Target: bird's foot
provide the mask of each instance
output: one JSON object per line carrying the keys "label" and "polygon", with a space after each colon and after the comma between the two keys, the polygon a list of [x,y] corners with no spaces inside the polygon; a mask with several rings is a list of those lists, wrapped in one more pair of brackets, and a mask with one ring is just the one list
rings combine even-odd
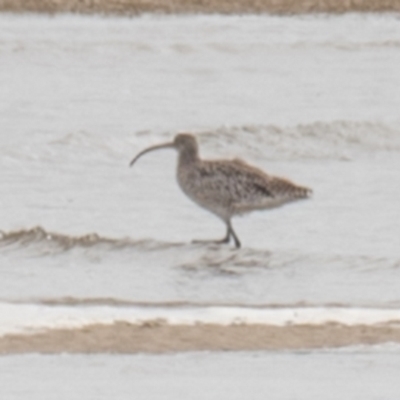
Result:
{"label": "bird's foot", "polygon": [[230,240],[230,238],[228,237],[224,237],[223,239],[217,240],[192,240],[192,243],[197,244],[228,244]]}

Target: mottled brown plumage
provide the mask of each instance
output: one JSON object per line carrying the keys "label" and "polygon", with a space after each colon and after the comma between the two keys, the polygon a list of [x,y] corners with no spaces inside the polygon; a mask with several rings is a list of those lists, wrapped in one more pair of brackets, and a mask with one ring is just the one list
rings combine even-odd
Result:
{"label": "mottled brown plumage", "polygon": [[139,157],[148,152],[164,148],[174,148],[178,150],[179,156],[177,171],[177,180],[184,193],[196,203],[219,217],[225,222],[227,229],[226,236],[216,243],[228,243],[232,235],[236,246],[240,248],[240,242],[231,225],[231,218],[235,215],[240,215],[252,211],[277,207],[289,202],[309,197],[312,192],[309,188],[299,186],[285,179],[269,175],[259,169],[248,164],[241,160],[201,160],[199,156],[198,147],[195,137],[190,134],[178,134],[173,142],[150,147],[142,151],[130,162],[131,167]]}

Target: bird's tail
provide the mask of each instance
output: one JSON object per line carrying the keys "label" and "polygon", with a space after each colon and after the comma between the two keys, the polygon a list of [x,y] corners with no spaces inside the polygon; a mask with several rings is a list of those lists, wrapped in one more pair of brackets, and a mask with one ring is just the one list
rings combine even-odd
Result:
{"label": "bird's tail", "polygon": [[300,186],[297,186],[293,194],[295,198],[302,199],[310,198],[312,195],[313,194],[313,190],[309,188]]}

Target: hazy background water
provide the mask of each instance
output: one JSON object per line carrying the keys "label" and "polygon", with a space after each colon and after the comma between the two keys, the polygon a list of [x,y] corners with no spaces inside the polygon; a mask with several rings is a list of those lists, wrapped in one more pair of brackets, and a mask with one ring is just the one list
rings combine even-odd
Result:
{"label": "hazy background water", "polygon": [[[44,300],[90,310],[89,304],[109,305],[108,313],[125,302],[164,305],[176,302],[203,305],[326,306],[399,308],[400,297],[399,207],[400,149],[400,25],[397,15],[368,15],[279,17],[261,16],[200,16],[123,18],[14,16],[0,15],[0,230],[0,296],[4,321],[23,316],[28,302],[40,305]],[[101,398],[111,393],[125,399],[134,395],[158,398],[183,394],[202,399],[204,393],[192,387],[204,387],[217,398],[228,392],[232,398],[272,395],[276,398],[319,398],[373,399],[397,394],[398,349],[386,346],[327,352],[250,353],[152,356],[9,356],[0,358],[0,390],[10,399],[43,398]],[[286,176],[315,190],[313,199],[270,212],[256,213],[233,222],[244,248],[192,245],[191,239],[223,236],[224,228],[219,221],[187,200],[177,186],[174,176],[176,155],[171,151],[150,154],[130,170],[127,163],[143,147],[171,139],[179,130],[197,133],[203,157],[240,157],[274,174]]]}
{"label": "hazy background water", "polygon": [[[34,298],[108,298],[155,302],[183,301],[188,302],[258,304],[342,304],[392,307],[399,304],[399,253],[400,142],[399,95],[400,26],[396,15],[370,15],[282,17],[256,16],[141,17],[136,19],[65,16],[49,17],[1,15],[0,20],[0,127],[2,177],[0,181],[1,227],[5,235],[1,243],[1,298],[28,301]],[[225,228],[216,218],[195,206],[180,192],[174,178],[176,156],[172,150],[150,154],[130,170],[128,164],[133,155],[146,146],[171,139],[179,130],[197,133],[203,157],[240,157],[274,174],[286,176],[315,190],[313,199],[270,212],[256,213],[233,221],[244,249],[189,244],[193,238],[222,237]],[[88,246],[77,237],[93,233]],[[26,232],[39,225],[44,231]],[[14,236],[6,236],[9,231],[20,232]]]}

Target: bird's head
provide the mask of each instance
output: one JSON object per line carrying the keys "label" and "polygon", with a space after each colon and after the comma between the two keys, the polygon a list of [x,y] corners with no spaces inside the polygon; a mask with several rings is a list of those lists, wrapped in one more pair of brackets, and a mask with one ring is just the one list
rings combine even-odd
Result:
{"label": "bird's head", "polygon": [[177,134],[172,142],[156,145],[145,149],[135,156],[135,157],[130,163],[131,167],[140,157],[146,153],[157,150],[168,148],[175,148],[179,153],[181,161],[189,161],[197,159],[198,155],[198,147],[196,139],[194,135],[185,133],[180,133],[182,134]]}

